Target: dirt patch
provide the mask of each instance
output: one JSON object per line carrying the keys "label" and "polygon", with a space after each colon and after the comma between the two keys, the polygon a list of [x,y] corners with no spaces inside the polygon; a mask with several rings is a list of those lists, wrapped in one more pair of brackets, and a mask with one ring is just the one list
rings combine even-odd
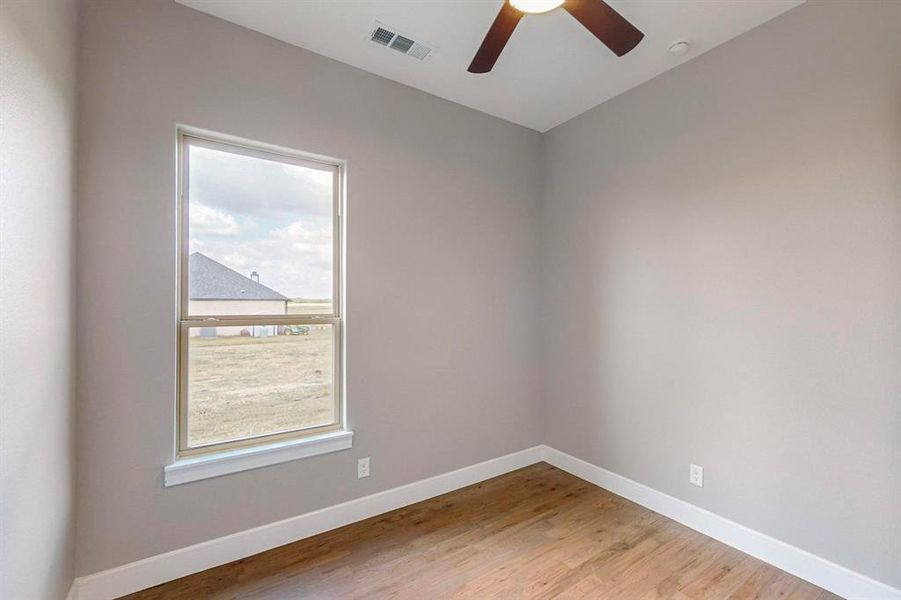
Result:
{"label": "dirt patch", "polygon": [[282,336],[261,338],[235,336],[214,338],[190,338],[189,358],[188,436],[190,445],[206,444],[329,423],[333,421],[335,407],[332,376],[333,338],[331,326],[310,326],[308,335]]}

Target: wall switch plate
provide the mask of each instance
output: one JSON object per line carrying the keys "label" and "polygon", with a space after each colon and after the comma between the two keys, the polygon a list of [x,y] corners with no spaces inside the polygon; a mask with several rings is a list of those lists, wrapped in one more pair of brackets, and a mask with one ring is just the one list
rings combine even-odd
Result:
{"label": "wall switch plate", "polygon": [[358,460],[358,479],[361,478],[369,477],[370,473],[370,457],[366,457]]}
{"label": "wall switch plate", "polygon": [[694,464],[690,464],[690,475],[689,479],[690,483],[699,487],[703,487],[703,467]]}

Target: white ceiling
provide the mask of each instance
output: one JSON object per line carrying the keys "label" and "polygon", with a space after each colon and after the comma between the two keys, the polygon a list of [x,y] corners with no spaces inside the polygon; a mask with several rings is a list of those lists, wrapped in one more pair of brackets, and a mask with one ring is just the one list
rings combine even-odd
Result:
{"label": "white ceiling", "polygon": [[[467,73],[467,67],[497,13],[503,0],[220,0],[176,0],[185,5],[323,55],[472,108],[543,132],[799,5],[805,0],[608,0],[609,4],[646,34],[641,43],[627,55],[619,59],[562,9],[539,15],[528,15],[522,20],[491,73],[478,75]],[[410,37],[438,48],[428,60],[420,61],[368,41],[368,35],[377,20]],[[666,52],[671,42],[688,40],[692,47],[687,55],[676,59]]]}

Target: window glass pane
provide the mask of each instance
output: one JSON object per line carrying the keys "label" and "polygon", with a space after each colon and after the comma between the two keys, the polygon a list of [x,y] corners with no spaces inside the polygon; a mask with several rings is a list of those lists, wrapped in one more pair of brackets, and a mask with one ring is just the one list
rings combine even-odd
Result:
{"label": "window glass pane", "polygon": [[327,325],[238,325],[190,328],[188,341],[187,424],[188,446],[192,447],[330,424],[337,422],[334,383],[335,326]]}
{"label": "window glass pane", "polygon": [[265,158],[191,143],[187,145],[188,167],[188,315],[236,315],[331,314],[334,273],[333,253],[334,169],[295,164],[287,160]]}

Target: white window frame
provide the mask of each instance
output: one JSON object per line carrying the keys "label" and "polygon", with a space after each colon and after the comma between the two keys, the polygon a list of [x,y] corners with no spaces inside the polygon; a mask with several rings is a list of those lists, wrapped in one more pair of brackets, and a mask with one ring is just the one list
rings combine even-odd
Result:
{"label": "white window frame", "polygon": [[[178,185],[178,377],[176,411],[176,441],[175,464],[167,467],[167,486],[170,471],[200,464],[209,471],[207,458],[219,455],[225,460],[240,463],[237,467],[226,471],[245,470],[248,455],[260,451],[254,463],[259,463],[262,455],[283,457],[275,462],[321,453],[307,449],[272,452],[273,448],[282,449],[294,442],[310,442],[309,446],[320,446],[327,452],[349,447],[352,434],[345,429],[346,421],[344,366],[344,338],[343,217],[345,162],[339,160],[191,128],[179,127],[177,131]],[[333,172],[333,296],[331,313],[312,315],[192,315],[189,311],[189,213],[188,176],[191,145],[199,146]],[[334,339],[333,369],[334,373],[333,390],[335,405],[335,420],[329,424],[271,433],[192,447],[188,445],[188,350],[190,328],[201,326],[210,326],[215,323],[222,325],[332,325]],[[183,478],[178,483],[205,476]],[[212,476],[222,474],[223,468],[218,469]]]}

